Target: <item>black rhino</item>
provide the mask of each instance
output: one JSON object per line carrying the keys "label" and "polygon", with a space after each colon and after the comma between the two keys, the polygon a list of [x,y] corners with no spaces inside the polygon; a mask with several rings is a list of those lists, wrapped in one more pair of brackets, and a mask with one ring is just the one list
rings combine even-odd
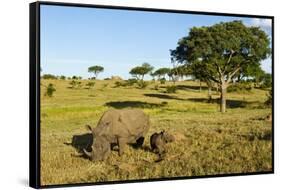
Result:
{"label": "black rhino", "polygon": [[93,137],[92,151],[88,151],[85,149],[83,149],[84,153],[93,161],[102,160],[106,159],[109,155],[113,145],[117,145],[119,148],[119,157],[123,154],[126,144],[135,144],[138,146],[143,146],[144,138],[148,131],[150,126],[149,117],[142,110],[136,109],[130,109],[116,110],[112,109],[114,110],[109,110],[104,113],[98,123],[96,128],[93,128],[88,125],[86,126],[92,131]]}

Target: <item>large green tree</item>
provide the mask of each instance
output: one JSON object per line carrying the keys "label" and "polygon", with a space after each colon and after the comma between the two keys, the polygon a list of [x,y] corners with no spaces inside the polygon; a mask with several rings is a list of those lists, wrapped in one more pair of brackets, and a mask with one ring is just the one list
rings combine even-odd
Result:
{"label": "large green tree", "polygon": [[152,65],[151,67],[151,65],[147,63],[144,63],[140,66],[139,66],[132,68],[130,72],[129,73],[134,77],[139,80],[143,81],[144,75],[148,74],[154,69]]}
{"label": "large green tree", "polygon": [[204,71],[205,77],[214,82],[217,83],[220,89],[221,98],[220,108],[221,112],[226,112],[226,94],[228,85],[238,72],[244,67],[248,65],[259,67],[261,60],[266,59],[270,54],[270,41],[268,35],[258,27],[248,27],[243,24],[242,21],[233,21],[231,22],[221,22],[221,23],[206,27],[195,27],[191,28],[189,35],[179,40],[178,45],[175,50],[171,51],[172,60],[183,64],[192,65],[194,69],[199,68]]}
{"label": "large green tree", "polygon": [[94,73],[95,77],[95,80],[97,78],[98,74],[104,71],[104,68],[102,66],[96,65],[94,66],[92,66],[88,68],[88,72],[93,73]]}

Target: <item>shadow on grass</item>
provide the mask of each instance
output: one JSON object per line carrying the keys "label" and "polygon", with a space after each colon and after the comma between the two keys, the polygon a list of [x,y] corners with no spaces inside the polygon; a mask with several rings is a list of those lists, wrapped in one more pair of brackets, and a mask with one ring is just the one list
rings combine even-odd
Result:
{"label": "shadow on grass", "polygon": [[[86,151],[91,152],[92,150],[92,145],[94,141],[92,133],[84,133],[86,134],[77,135],[73,135],[72,140],[69,144],[69,142],[64,142],[64,144],[68,146],[73,146],[71,147],[75,148],[78,153],[78,156],[77,154],[73,154],[73,156],[80,157],[82,157],[88,159],[88,158],[84,153],[83,149],[88,150]],[[144,139],[144,137],[140,137],[142,138],[137,139],[136,143],[132,143],[128,144],[130,146],[135,149],[141,149],[145,151],[150,151],[150,148],[146,146],[143,145]],[[118,145],[117,143],[110,143],[111,151],[117,151],[119,150]]]}
{"label": "shadow on grass", "polygon": [[86,134],[77,135],[73,135],[72,140],[70,143],[65,142],[64,144],[67,145],[69,145],[76,149],[77,152],[79,153],[83,153],[83,149],[87,149],[85,150],[89,151],[93,150],[91,148],[92,143],[93,145],[93,137],[92,133],[84,133]]}
{"label": "shadow on grass", "polygon": [[117,109],[128,108],[128,107],[135,108],[157,108],[165,106],[167,103],[168,102],[163,102],[159,104],[155,103],[151,103],[138,101],[116,101],[114,102],[113,101],[105,103],[106,106],[112,107]]}
{"label": "shadow on grass", "polygon": [[[198,90],[199,91],[200,90],[200,86],[185,85],[177,85],[177,89],[182,90]],[[209,89],[205,86],[201,86],[201,90],[206,90]]]}
{"label": "shadow on grass", "polygon": [[[226,100],[226,107],[229,108],[244,108],[251,105],[258,104],[260,103],[256,101],[257,102],[250,102],[242,100]],[[187,100],[195,102],[208,103],[215,103],[220,104],[220,98],[212,99],[210,100],[206,98],[190,98]]]}
{"label": "shadow on grass", "polygon": [[239,136],[246,139],[249,141],[260,140],[267,141],[271,141],[272,139],[272,132],[268,130],[268,131],[263,132],[265,133],[260,133],[254,134],[256,133],[243,134]]}
{"label": "shadow on grass", "polygon": [[180,100],[184,100],[186,99],[182,99],[177,97],[164,94],[144,94],[144,96],[151,97],[153,97],[163,99],[169,99]]}

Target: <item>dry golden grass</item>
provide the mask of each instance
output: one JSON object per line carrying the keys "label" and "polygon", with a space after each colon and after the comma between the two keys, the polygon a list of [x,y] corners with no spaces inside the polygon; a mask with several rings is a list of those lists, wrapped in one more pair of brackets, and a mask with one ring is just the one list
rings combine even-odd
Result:
{"label": "dry golden grass", "polygon": [[[185,176],[193,176],[250,172],[271,171],[272,165],[271,122],[262,119],[267,115],[271,113],[271,109],[262,106],[267,97],[266,91],[255,89],[247,93],[228,93],[229,107],[226,113],[222,114],[218,111],[219,107],[216,101],[210,104],[206,101],[207,93],[205,89],[199,93],[197,82],[178,82],[179,89],[176,94],[169,94],[163,93],[167,85],[160,85],[159,91],[154,89],[154,84],[150,84],[146,89],[138,89],[134,87],[124,87],[114,88],[114,81],[96,81],[96,85],[92,90],[84,89],[85,84],[89,81],[82,81],[83,87],[79,89],[69,89],[69,81],[53,80],[41,80],[42,85],[53,83],[57,89],[52,98],[41,95],[41,184],[46,185],[125,180],[132,179],[142,179]],[[120,157],[114,150],[106,161],[92,162],[82,157],[77,157],[78,153],[75,148],[64,143],[71,142],[72,136],[86,133],[85,124],[95,125],[103,112],[112,107],[116,108],[135,107],[142,108],[151,118],[151,127],[142,149],[135,149],[128,146],[124,155]],[[168,145],[166,158],[160,162],[155,162],[157,156],[149,150],[149,135],[164,129],[169,131],[175,136],[176,141]],[[42,94],[44,94],[45,88],[41,86]],[[213,98],[219,98],[218,94],[214,94]],[[104,87],[104,83],[109,85]]]}

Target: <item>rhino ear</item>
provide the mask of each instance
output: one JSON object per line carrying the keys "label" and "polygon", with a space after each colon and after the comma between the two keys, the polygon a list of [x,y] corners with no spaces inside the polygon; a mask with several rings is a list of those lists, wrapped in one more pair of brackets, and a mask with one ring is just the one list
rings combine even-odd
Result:
{"label": "rhino ear", "polygon": [[118,118],[118,121],[121,122],[122,122],[122,118],[121,114]]}
{"label": "rhino ear", "polygon": [[97,132],[96,128],[92,128],[92,131],[93,137],[96,137]]}

